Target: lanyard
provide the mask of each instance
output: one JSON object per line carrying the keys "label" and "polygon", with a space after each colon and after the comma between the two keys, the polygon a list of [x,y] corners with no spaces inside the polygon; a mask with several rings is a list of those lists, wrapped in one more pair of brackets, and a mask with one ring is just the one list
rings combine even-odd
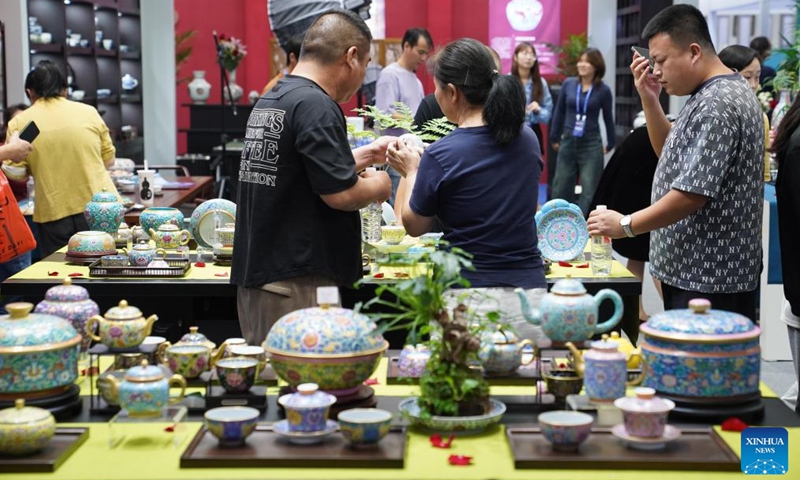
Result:
{"label": "lanyard", "polygon": [[593,89],[593,85],[588,89],[584,103],[583,112],[580,111],[580,104],[581,84],[579,81],[576,90],[576,99],[575,103],[576,113],[577,116],[582,116],[585,118],[587,112],[589,100]]}

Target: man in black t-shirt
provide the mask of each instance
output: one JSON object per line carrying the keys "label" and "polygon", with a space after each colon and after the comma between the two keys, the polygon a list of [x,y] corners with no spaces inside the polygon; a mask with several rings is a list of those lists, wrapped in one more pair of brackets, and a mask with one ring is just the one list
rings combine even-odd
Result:
{"label": "man in black t-shirt", "polygon": [[261,344],[273,324],[283,315],[296,309],[314,306],[316,287],[328,285],[349,286],[361,277],[360,250],[360,218],[358,210],[373,202],[386,200],[391,192],[391,183],[385,171],[356,173],[373,163],[385,164],[385,151],[390,138],[383,138],[352,152],[348,144],[344,114],[336,102],[347,102],[361,85],[370,56],[371,34],[364,21],[350,11],[335,9],[320,15],[305,35],[297,67],[257,102],[249,118],[240,164],[236,229],[231,282],[238,285],[238,314],[243,336],[249,344]]}

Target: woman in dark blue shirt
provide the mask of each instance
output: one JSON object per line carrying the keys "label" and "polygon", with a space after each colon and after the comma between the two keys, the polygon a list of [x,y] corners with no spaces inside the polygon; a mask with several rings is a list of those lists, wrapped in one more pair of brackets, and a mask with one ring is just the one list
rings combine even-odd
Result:
{"label": "woman in dark blue shirt", "polygon": [[[562,85],[556,104],[551,125],[550,140],[558,154],[553,185],[553,198],[561,198],[579,205],[584,214],[588,214],[590,204],[602,174],[604,161],[603,155],[614,148],[613,98],[610,88],[602,82],[606,68],[602,55],[597,49],[589,48],[581,55],[577,64],[578,77],[568,77]],[[599,125],[599,118],[601,109],[608,139],[606,146],[603,146]],[[574,191],[577,177],[580,177],[582,192],[576,203]]]}
{"label": "woman in dark blue shirt", "polygon": [[436,218],[442,222],[445,240],[473,255],[474,271],[461,271],[473,287],[502,287],[545,288],[546,284],[541,255],[538,248],[534,217],[537,207],[538,183],[542,167],[539,145],[534,133],[525,123],[525,94],[520,82],[515,77],[499,75],[487,47],[474,39],[460,39],[444,47],[434,59],[435,96],[446,117],[458,125],[457,129],[428,147],[420,157],[421,151],[400,141],[390,145],[387,151],[390,164],[406,178],[407,188],[398,202],[403,202],[402,215],[403,225],[410,235],[417,236],[428,231]]}

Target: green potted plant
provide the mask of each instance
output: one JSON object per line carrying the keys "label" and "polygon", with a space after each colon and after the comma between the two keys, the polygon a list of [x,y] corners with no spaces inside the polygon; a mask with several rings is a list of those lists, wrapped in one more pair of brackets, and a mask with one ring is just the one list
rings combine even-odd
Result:
{"label": "green potted plant", "polygon": [[448,308],[448,291],[454,288],[468,288],[470,283],[461,275],[462,269],[472,269],[471,256],[461,249],[444,245],[443,249],[428,253],[425,259],[427,273],[393,283],[383,284],[378,287],[374,298],[359,307],[368,310],[372,307],[381,306],[385,312],[368,314],[377,321],[381,333],[398,329],[408,329],[408,344],[424,343],[430,348],[431,356],[421,377],[419,398],[407,399],[402,402],[413,407],[413,411],[400,410],[413,421],[418,420],[425,426],[438,429],[465,429],[465,421],[448,422],[439,417],[474,417],[478,423],[467,423],[467,428],[483,428],[499,420],[505,408],[501,403],[490,399],[489,386],[479,368],[473,368],[478,362],[482,333],[498,323],[499,313],[493,312],[483,315],[475,315],[461,302],[450,312]]}
{"label": "green potted plant", "polygon": [[445,136],[455,129],[456,125],[448,121],[446,117],[435,118],[427,121],[420,127],[414,124],[414,116],[410,109],[402,102],[395,102],[396,112],[393,116],[383,112],[375,106],[368,105],[363,108],[354,109],[355,112],[364,117],[373,119],[376,127],[382,130],[391,128],[404,130],[419,137],[424,142],[433,142]]}

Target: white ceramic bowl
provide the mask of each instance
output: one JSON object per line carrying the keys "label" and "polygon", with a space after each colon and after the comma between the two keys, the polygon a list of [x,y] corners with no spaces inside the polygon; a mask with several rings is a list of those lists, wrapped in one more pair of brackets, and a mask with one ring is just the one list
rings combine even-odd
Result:
{"label": "white ceramic bowl", "polygon": [[154,352],[158,347],[162,343],[166,342],[166,338],[159,336],[147,336],[139,346],[139,350],[146,353]]}

